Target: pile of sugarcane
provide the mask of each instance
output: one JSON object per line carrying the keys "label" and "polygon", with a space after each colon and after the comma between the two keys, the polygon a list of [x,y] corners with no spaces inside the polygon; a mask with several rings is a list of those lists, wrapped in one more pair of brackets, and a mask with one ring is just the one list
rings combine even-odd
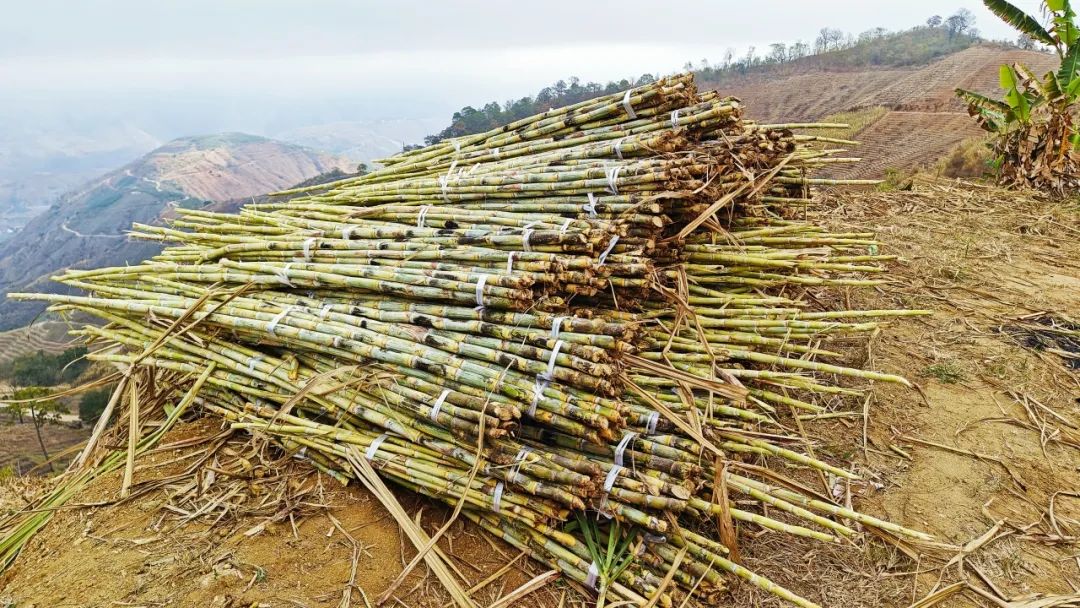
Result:
{"label": "pile of sugarcane", "polygon": [[192,403],[234,427],[274,438],[280,446],[344,483],[355,477],[354,459],[365,457],[386,480],[453,505],[463,500],[467,519],[609,600],[664,606],[709,600],[725,590],[732,574],[801,606],[815,605],[739,565],[738,530],[766,530],[834,543],[851,539],[862,526],[914,539],[922,534],[853,510],[791,476],[856,479],[853,473],[815,457],[800,430],[803,419],[828,416],[821,400],[856,394],[868,380],[905,383],[900,377],[841,366],[835,345],[876,329],[878,318],[917,311],[828,311],[812,305],[828,286],[875,286],[887,260],[870,233],[833,233],[800,219],[810,199],[811,171],[824,164],[858,160],[843,157],[845,141],[793,133],[792,128],[836,125],[759,125],[742,118],[738,100],[696,90],[688,74],[523,119],[490,132],[449,140],[387,159],[380,170],[323,186],[285,192],[271,204],[252,204],[235,214],[179,209],[168,227],[135,225],[132,236],[173,244],[140,266],[67,272],[56,279],[89,295],[13,294],[13,298],[51,301],[54,310],[90,313],[105,323],[80,330],[96,349],[91,358],[145,373],[204,379]]}

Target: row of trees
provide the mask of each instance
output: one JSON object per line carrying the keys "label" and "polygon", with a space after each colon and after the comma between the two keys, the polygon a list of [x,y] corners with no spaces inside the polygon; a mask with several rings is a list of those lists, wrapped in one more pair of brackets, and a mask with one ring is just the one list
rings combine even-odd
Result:
{"label": "row of trees", "polygon": [[752,70],[799,61],[811,57],[828,56],[829,63],[839,63],[838,67],[862,65],[884,65],[897,66],[921,63],[950,52],[961,50],[981,40],[979,33],[975,26],[975,15],[964,8],[947,17],[935,15],[928,18],[925,25],[898,32],[892,32],[882,27],[873,28],[856,35],[831,27],[822,28],[813,42],[797,41],[791,44],[780,42],[770,44],[766,53],[751,46],[743,57],[735,57],[735,49],[728,49],[719,64],[711,64],[703,59],[700,65],[686,64],[685,69],[699,71],[710,81],[722,81],[727,77],[747,74]]}
{"label": "row of trees", "polygon": [[526,96],[516,100],[509,100],[502,104],[493,101],[479,108],[467,106],[454,113],[450,125],[438,133],[424,138],[428,145],[436,143],[444,139],[483,132],[553,108],[577,103],[637,86],[641,86],[655,81],[656,77],[650,74],[645,74],[635,79],[625,79],[604,84],[593,82],[583,83],[576,77],[558,81],[552,85],[542,89],[533,97]]}
{"label": "row of trees", "polygon": [[49,354],[42,351],[18,356],[5,365],[0,366],[0,378],[16,386],[53,386],[70,382],[82,374],[87,368],[89,364],[85,357],[87,348],[80,346],[67,349],[57,355]]}

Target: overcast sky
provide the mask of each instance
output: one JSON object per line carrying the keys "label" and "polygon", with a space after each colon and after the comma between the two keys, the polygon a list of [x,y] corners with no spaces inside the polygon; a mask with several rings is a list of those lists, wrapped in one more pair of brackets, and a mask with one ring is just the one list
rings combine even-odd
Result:
{"label": "overcast sky", "polygon": [[[37,0],[32,2],[0,0],[0,97],[95,105],[181,97],[211,106],[247,105],[256,100],[286,104],[327,103],[346,99],[356,118],[441,116],[465,104],[527,95],[559,78],[571,76],[603,81],[649,73],[672,73],[688,61],[719,60],[729,46],[741,53],[751,44],[763,49],[772,41],[812,41],[819,29],[828,26],[855,33],[879,26],[894,30],[921,24],[932,14],[946,16],[965,6],[977,15],[976,26],[986,38],[1016,37],[976,0],[912,0],[880,2],[857,0],[685,0],[675,3],[652,0],[509,2],[414,0],[387,2],[332,0]],[[1013,0],[1023,8],[1037,11],[1039,0]]]}

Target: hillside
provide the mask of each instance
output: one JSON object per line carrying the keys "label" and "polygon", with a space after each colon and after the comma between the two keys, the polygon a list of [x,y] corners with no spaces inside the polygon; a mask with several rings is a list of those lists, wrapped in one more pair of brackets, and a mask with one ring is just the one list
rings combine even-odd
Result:
{"label": "hillside", "polygon": [[990,44],[980,44],[921,66],[884,68],[870,67],[843,69],[808,64],[800,69],[790,69],[787,73],[761,72],[719,83],[702,80],[705,86],[721,86],[724,92],[737,96],[745,103],[749,116],[761,121],[800,121],[815,120],[834,113],[855,109],[880,106],[895,110],[964,112],[964,108],[952,92],[958,86],[989,94],[998,94],[998,67],[1004,63],[1023,62],[1039,74],[1051,68],[1056,60],[1053,56],[1040,52],[1006,48]]}
{"label": "hillside", "polygon": [[[47,276],[64,267],[94,267],[135,263],[156,253],[158,245],[128,240],[124,235],[133,222],[154,222],[172,205],[201,206],[209,202],[254,196],[276,188],[284,188],[335,168],[346,168],[350,165],[341,159],[292,144],[244,134],[227,134],[177,139],[61,198],[0,246],[0,290],[4,293],[28,288],[51,289]],[[5,301],[0,302],[0,331],[27,324],[43,307]]]}
{"label": "hillside", "polygon": [[842,168],[829,172],[834,177],[881,177],[887,168],[908,169],[933,163],[961,141],[982,135],[954,93],[954,88],[961,87],[998,97],[998,69],[1001,64],[1021,62],[1040,74],[1054,67],[1057,58],[1045,53],[1007,48],[992,44],[981,44],[946,56],[926,65],[883,68],[872,67],[844,68],[818,63],[809,63],[800,67],[787,66],[786,72],[758,71],[741,78],[727,79],[720,85],[722,92],[741,98],[751,118],[764,122],[815,121],[838,113],[873,108],[884,108],[877,118],[852,135],[863,144],[853,154],[872,161]]}

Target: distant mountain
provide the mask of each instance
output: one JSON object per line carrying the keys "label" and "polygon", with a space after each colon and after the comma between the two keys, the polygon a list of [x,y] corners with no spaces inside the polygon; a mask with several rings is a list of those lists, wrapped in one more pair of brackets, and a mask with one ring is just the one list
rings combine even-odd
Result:
{"label": "distant mountain", "polygon": [[436,118],[420,119],[393,119],[374,121],[347,121],[307,126],[274,133],[274,138],[338,154],[354,161],[367,163],[401,152],[403,144],[421,144],[425,136],[441,128],[444,120]]}
{"label": "distant mountain", "polygon": [[[348,169],[353,164],[341,158],[294,144],[238,133],[176,139],[125,166],[104,175],[67,194],[0,246],[0,293],[30,289],[54,291],[61,288],[47,279],[60,268],[85,268],[136,263],[155,254],[161,248],[158,244],[128,239],[124,234],[134,222],[150,223],[159,220],[172,206],[201,207],[211,202],[250,197],[289,186],[335,169]],[[44,308],[38,304],[15,302],[0,300],[0,331],[24,325]]]}
{"label": "distant mountain", "polygon": [[118,123],[75,129],[66,124],[29,124],[8,118],[0,120],[0,241],[4,240],[65,193],[91,179],[155,148],[162,143],[157,138],[132,124]]}

